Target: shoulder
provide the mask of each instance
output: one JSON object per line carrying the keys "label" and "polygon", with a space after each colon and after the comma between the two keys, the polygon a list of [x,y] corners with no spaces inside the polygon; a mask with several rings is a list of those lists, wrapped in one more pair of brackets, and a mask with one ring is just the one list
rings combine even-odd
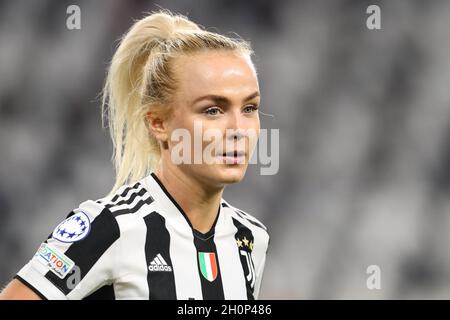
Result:
{"label": "shoulder", "polygon": [[96,213],[103,212],[104,215],[108,215],[110,220],[116,225],[119,230],[121,237],[125,234],[134,232],[138,228],[142,228],[142,218],[148,211],[148,206],[154,204],[154,198],[141,181],[139,181],[134,183],[121,186],[117,191],[102,198],[95,200],[88,200],[80,205],[80,209],[84,208]]}
{"label": "shoulder", "polygon": [[48,240],[50,242],[57,239],[57,243],[61,243],[69,245],[80,242],[81,239],[83,243],[88,242],[113,242],[120,237],[120,231],[119,226],[115,218],[109,210],[102,205],[92,200],[86,200],[80,204],[77,208],[73,209],[63,221],[57,225],[53,232],[50,236]]}
{"label": "shoulder", "polygon": [[117,218],[118,216],[130,214],[134,214],[139,213],[142,208],[153,203],[154,199],[143,185],[142,181],[139,181],[133,184],[124,185],[115,192],[103,198],[96,200],[95,203],[108,210],[109,210],[112,215]]}
{"label": "shoulder", "polygon": [[221,204],[222,208],[225,208],[231,215],[235,219],[253,231],[259,234],[265,238],[269,241],[269,235],[267,227],[258,219],[252,215],[232,205],[228,202],[222,198]]}
{"label": "shoulder", "polygon": [[69,214],[55,229],[51,237],[64,243],[66,242],[71,243],[75,240],[80,240],[85,237],[94,238],[98,241],[116,241],[125,231],[132,230],[137,226],[139,210],[147,204],[152,203],[153,199],[140,182],[129,185],[125,185],[121,187],[114,193],[102,198],[95,200],[87,200],[81,203],[74,209]]}

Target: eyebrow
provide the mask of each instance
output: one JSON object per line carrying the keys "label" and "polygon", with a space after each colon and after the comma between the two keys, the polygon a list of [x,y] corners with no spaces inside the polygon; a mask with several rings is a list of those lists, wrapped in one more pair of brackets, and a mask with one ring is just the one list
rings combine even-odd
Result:
{"label": "eyebrow", "polygon": [[[231,100],[224,96],[209,94],[210,95],[205,95],[197,98],[191,103],[194,104],[202,100],[211,100],[219,104],[221,104],[219,103],[231,105]],[[260,92],[256,91],[242,100],[245,102],[260,96]]]}

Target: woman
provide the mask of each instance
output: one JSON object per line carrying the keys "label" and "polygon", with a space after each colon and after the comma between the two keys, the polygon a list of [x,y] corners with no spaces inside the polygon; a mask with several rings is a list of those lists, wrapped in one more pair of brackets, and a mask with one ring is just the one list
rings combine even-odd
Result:
{"label": "woman", "polygon": [[246,42],[206,31],[184,17],[165,11],[152,14],[135,23],[122,40],[111,62],[104,89],[103,106],[107,112],[111,134],[115,149],[116,183],[109,195],[99,200],[84,202],[66,218],[41,245],[36,254],[18,273],[0,296],[4,299],[257,299],[259,292],[269,240],[266,228],[252,216],[234,207],[222,199],[223,187],[243,179],[259,130],[258,108],[260,97],[256,71],[251,59],[251,49]]}

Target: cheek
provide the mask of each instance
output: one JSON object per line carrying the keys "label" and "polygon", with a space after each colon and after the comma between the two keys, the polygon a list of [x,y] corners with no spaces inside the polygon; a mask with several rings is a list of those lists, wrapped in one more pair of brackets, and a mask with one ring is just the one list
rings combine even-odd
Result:
{"label": "cheek", "polygon": [[254,116],[256,117],[249,118],[244,122],[245,124],[245,128],[242,128],[248,130],[250,133],[259,137],[260,131],[260,121],[258,115]]}
{"label": "cheek", "polygon": [[260,122],[258,117],[256,118],[251,120],[247,129],[248,129],[248,137],[247,135],[248,141],[248,146],[250,150],[253,150],[257,143],[259,139],[260,133]]}
{"label": "cheek", "polygon": [[257,116],[253,123],[253,128],[257,133],[259,137],[260,127],[260,123],[259,116]]}
{"label": "cheek", "polygon": [[188,130],[191,134],[193,134],[194,128],[193,122],[191,118],[191,114],[180,108],[177,108],[173,113],[169,121],[168,122],[168,132],[172,133],[178,129],[184,129]]}

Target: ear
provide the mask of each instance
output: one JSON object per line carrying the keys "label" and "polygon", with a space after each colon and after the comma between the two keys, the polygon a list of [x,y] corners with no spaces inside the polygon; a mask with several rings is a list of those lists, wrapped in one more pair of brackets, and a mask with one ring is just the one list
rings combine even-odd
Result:
{"label": "ear", "polygon": [[148,127],[151,134],[159,141],[164,144],[167,143],[168,139],[167,120],[164,119],[153,112],[149,112],[146,114],[146,118],[148,123]]}

